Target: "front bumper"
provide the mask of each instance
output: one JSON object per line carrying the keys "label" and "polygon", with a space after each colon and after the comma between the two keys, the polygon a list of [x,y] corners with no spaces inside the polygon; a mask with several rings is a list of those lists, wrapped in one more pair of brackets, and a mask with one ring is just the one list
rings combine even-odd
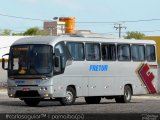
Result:
{"label": "front bumper", "polygon": [[44,86],[46,87],[42,86],[33,86],[17,87],[9,86],[8,89],[8,96],[12,98],[53,98],[53,86],[46,86],[48,87]]}

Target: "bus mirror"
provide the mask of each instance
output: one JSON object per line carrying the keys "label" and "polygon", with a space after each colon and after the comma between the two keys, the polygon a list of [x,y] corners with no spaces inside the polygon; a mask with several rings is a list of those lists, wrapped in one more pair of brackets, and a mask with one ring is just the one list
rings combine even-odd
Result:
{"label": "bus mirror", "polygon": [[54,60],[55,61],[54,64],[55,62],[54,67],[54,71],[57,72],[61,72],[61,57],[60,56],[56,56]]}
{"label": "bus mirror", "polygon": [[[2,59],[2,67],[4,70],[8,70],[8,66],[7,59],[3,58]],[[10,54],[6,54],[1,57],[6,56]]]}
{"label": "bus mirror", "polygon": [[2,68],[5,69],[5,60],[6,59],[2,58]]}

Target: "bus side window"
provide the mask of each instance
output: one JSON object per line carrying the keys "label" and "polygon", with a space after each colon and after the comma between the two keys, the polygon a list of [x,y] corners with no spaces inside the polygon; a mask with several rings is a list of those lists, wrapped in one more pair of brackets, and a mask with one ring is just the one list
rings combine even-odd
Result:
{"label": "bus side window", "polygon": [[135,61],[144,61],[145,59],[145,50],[144,45],[134,45],[136,44],[132,45],[131,49],[132,55],[132,60]]}
{"label": "bus side window", "polygon": [[67,42],[67,46],[70,53],[72,57],[75,61],[83,61],[84,59],[84,44],[83,43],[71,42]]}
{"label": "bus side window", "polygon": [[91,61],[99,61],[101,59],[100,56],[100,45],[97,43],[86,43],[85,46],[85,50],[86,60]]}
{"label": "bus side window", "polygon": [[146,45],[146,57],[147,61],[152,62],[154,62],[156,59],[155,50],[155,46],[153,45]]}
{"label": "bus side window", "polygon": [[107,61],[115,61],[116,59],[116,48],[115,44],[102,44],[101,48],[102,54],[102,60]]}
{"label": "bus side window", "polygon": [[128,44],[120,44],[117,46],[117,50],[118,60],[121,61],[130,61],[131,60],[130,57],[130,45]]}

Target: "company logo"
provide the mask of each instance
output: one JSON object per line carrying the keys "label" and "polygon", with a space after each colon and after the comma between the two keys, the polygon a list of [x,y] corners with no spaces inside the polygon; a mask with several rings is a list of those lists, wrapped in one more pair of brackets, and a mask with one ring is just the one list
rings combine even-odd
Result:
{"label": "company logo", "polygon": [[108,65],[90,65],[89,67],[89,71],[108,71]]}
{"label": "company logo", "polygon": [[25,83],[25,81],[23,80],[16,80],[15,83],[16,85],[20,85]]}
{"label": "company logo", "polygon": [[149,93],[156,93],[156,90],[152,83],[152,81],[153,81],[155,77],[153,73],[149,71],[151,70],[150,69],[148,65],[146,64],[141,64],[137,70],[138,71],[136,71],[138,76],[146,87]]}

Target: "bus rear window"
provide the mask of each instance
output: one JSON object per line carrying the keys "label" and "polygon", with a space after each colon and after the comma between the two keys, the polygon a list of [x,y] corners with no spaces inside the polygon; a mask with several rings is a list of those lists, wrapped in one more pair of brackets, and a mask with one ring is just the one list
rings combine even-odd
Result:
{"label": "bus rear window", "polygon": [[146,57],[147,61],[151,62],[156,60],[155,50],[155,46],[153,45],[147,45],[146,48]]}

